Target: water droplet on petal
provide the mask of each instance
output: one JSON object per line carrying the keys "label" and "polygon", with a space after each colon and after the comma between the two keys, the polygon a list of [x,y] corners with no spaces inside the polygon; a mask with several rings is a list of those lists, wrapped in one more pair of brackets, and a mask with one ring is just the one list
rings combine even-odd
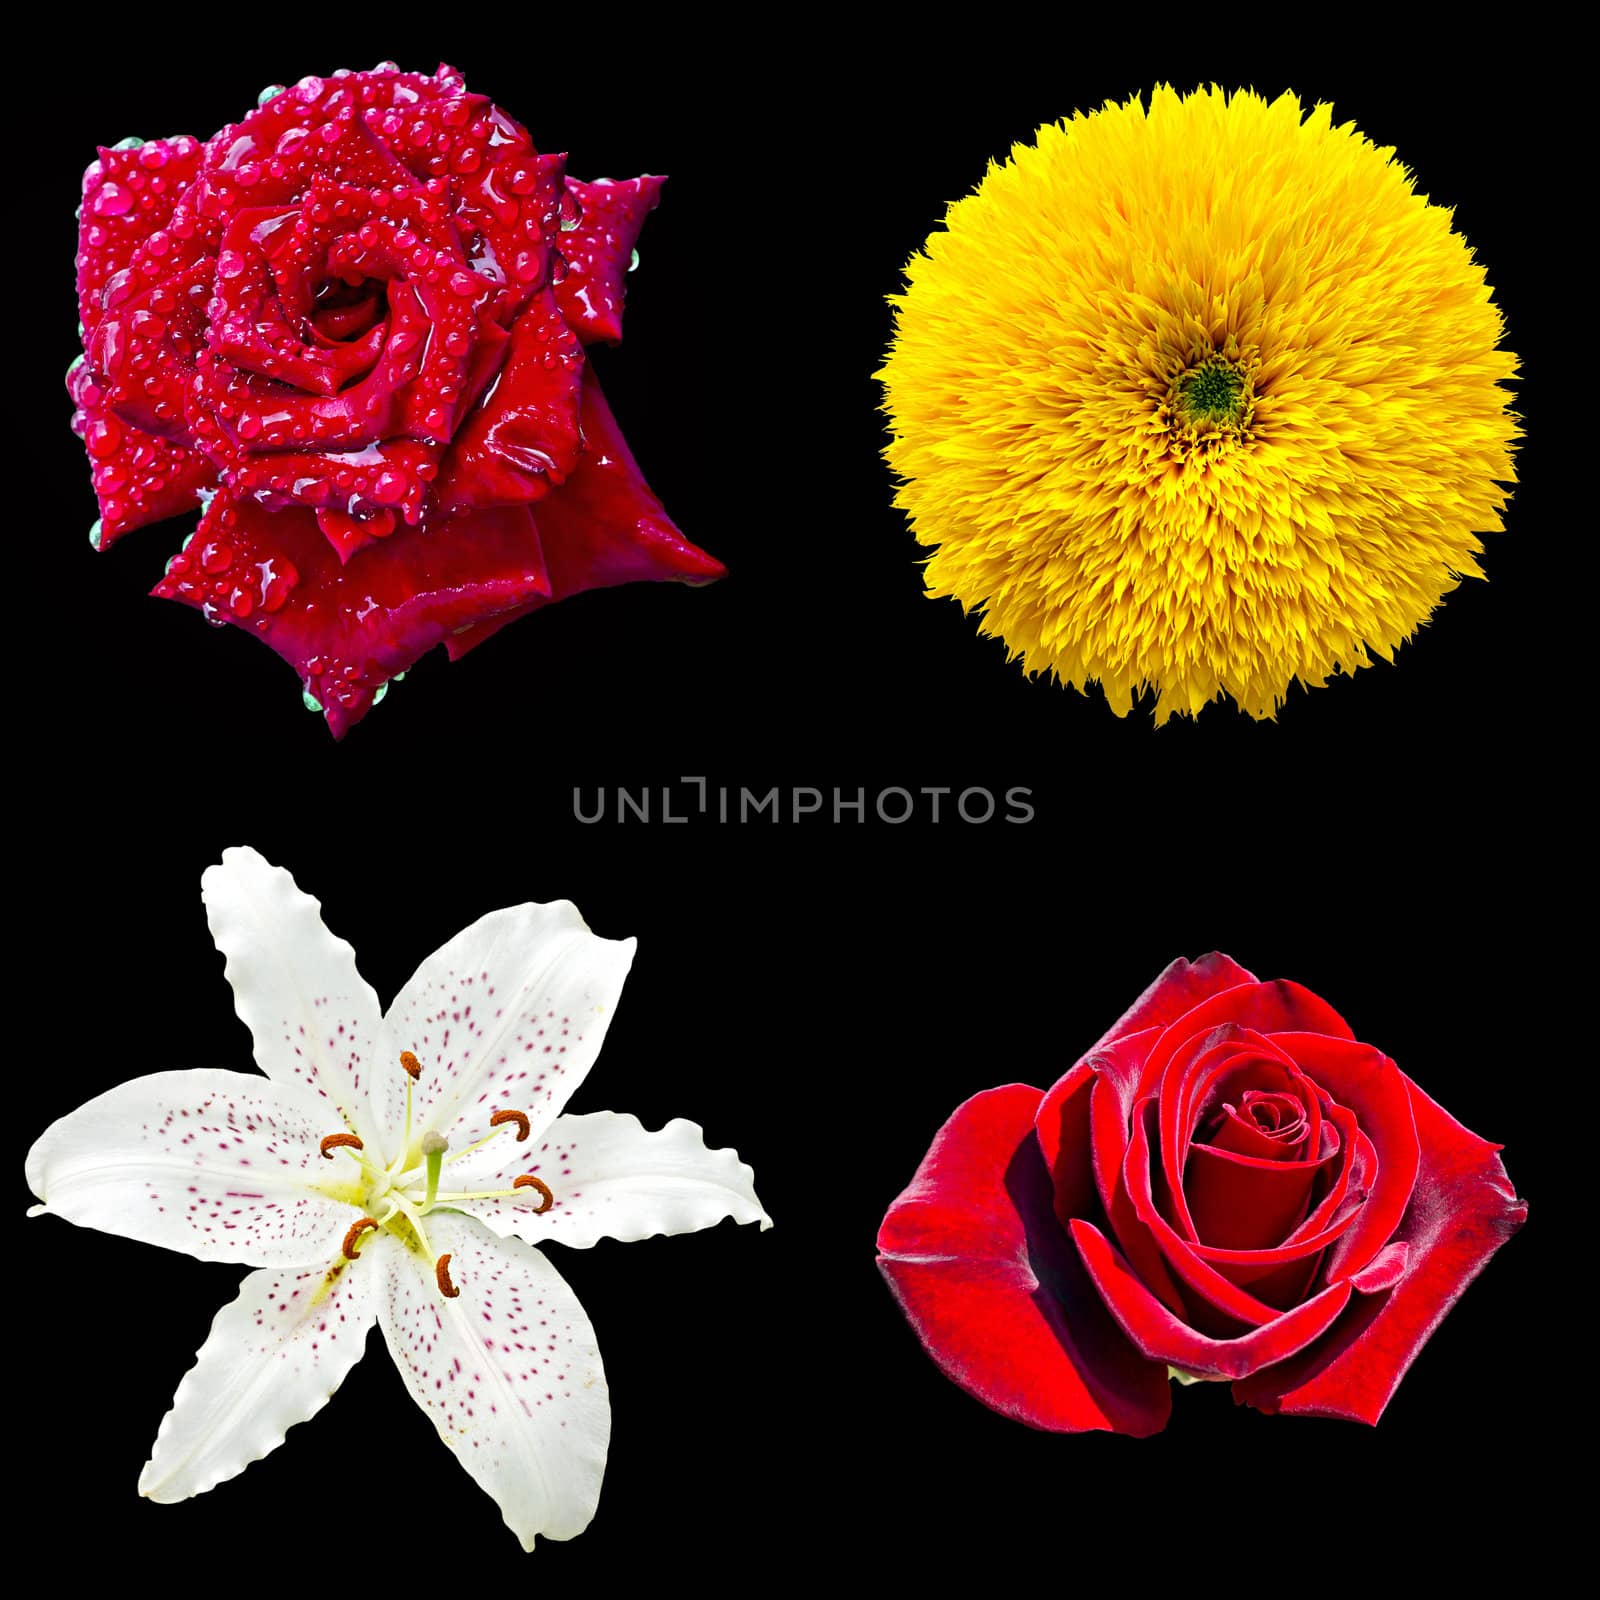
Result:
{"label": "water droplet on petal", "polygon": [[380,685],[373,697],[372,704],[375,707],[382,702],[388,692],[389,685],[386,681],[384,684]]}
{"label": "water droplet on petal", "polygon": [[97,215],[123,216],[132,209],[135,199],[129,190],[113,182],[107,182],[98,189],[91,204],[91,210]]}
{"label": "water droplet on petal", "polygon": [[627,272],[632,273],[638,269],[640,262],[640,254],[637,248],[631,250],[629,263],[627,268]]}
{"label": "water droplet on petal", "polygon": [[322,706],[320,702],[311,692],[308,687],[302,690],[302,702],[307,710],[318,713],[322,712]]}
{"label": "water droplet on petal", "polygon": [[92,547],[97,551],[101,549],[103,540],[103,519],[96,519],[89,531],[89,541]]}
{"label": "water droplet on petal", "polygon": [[140,138],[131,136],[119,141],[110,148],[115,151],[129,151],[141,149],[147,141]]}
{"label": "water droplet on petal", "polygon": [[268,101],[285,92],[285,86],[275,84],[266,86],[259,94],[257,102],[258,106],[265,105]]}

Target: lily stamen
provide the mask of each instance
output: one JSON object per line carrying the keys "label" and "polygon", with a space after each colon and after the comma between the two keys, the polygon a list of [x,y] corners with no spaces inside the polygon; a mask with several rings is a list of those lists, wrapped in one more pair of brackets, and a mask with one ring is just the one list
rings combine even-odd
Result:
{"label": "lily stamen", "polygon": [[454,1298],[459,1296],[460,1291],[452,1282],[449,1272],[449,1264],[451,1260],[451,1252],[440,1255],[435,1264],[436,1281],[441,1294],[447,1298]]}
{"label": "lily stamen", "polygon": [[392,1179],[395,1173],[405,1166],[409,1150],[413,1111],[413,1085],[421,1076],[421,1065],[415,1054],[408,1049],[399,1054],[399,1063],[406,1074],[406,1093],[403,1130],[398,1153],[387,1169]]}
{"label": "lily stamen", "polygon": [[364,1149],[364,1142],[356,1135],[347,1132],[326,1136],[320,1142],[320,1151],[322,1158],[332,1160],[334,1150],[338,1148],[349,1148],[353,1151],[360,1151]]}
{"label": "lily stamen", "polygon": [[534,1215],[541,1215],[550,1210],[554,1203],[554,1196],[550,1187],[539,1178],[531,1174],[524,1174],[515,1179],[512,1190],[518,1190],[528,1187],[536,1189],[543,1199],[537,1207],[531,1208]]}
{"label": "lily stamen", "polygon": [[531,1124],[526,1114],[520,1111],[506,1109],[495,1111],[490,1118],[491,1132],[473,1143],[451,1154],[448,1159],[454,1162],[476,1151],[496,1139],[506,1127],[515,1127],[517,1141],[521,1142],[530,1136]]}
{"label": "lily stamen", "polygon": [[345,1235],[342,1246],[342,1253],[348,1260],[355,1261],[359,1258],[358,1242],[365,1231],[378,1229],[380,1225],[374,1217],[364,1216],[351,1226]]}

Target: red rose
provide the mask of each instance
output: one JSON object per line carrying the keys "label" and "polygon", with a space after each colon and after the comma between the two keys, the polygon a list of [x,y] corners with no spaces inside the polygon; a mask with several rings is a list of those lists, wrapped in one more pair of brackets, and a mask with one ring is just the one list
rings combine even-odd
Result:
{"label": "red rose", "polygon": [[1259,982],[1225,955],[1175,962],[1048,1092],[1015,1084],[974,1095],[944,1125],[910,1185],[890,1208],[879,1233],[880,1265],[905,1314],[944,1373],[994,1409],[1042,1429],[1153,1434],[1170,1413],[1169,1367],[1186,1376],[1233,1380],[1235,1399],[1269,1412],[1326,1414],[1376,1423],[1405,1371],[1450,1306],[1526,1216],[1491,1145],[1463,1128],[1315,995],[1291,981]]}
{"label": "red rose", "polygon": [[205,505],[199,529],[154,591],[254,632],[293,665],[337,736],[362,716],[388,681],[440,641],[454,660],[511,618],[584,589],[642,579],[712,580],[725,569],[681,537],[645,484],[582,354],[584,342],[620,340],[624,274],[661,178],[583,183],[564,176],[564,155],[538,155],[525,131],[446,66],[430,78],[384,65],[268,92],[258,109],[204,143],[185,136],[104,149],[85,175],[77,267],[85,356],[68,375],[102,513],[93,539],[101,549],[131,529]]}

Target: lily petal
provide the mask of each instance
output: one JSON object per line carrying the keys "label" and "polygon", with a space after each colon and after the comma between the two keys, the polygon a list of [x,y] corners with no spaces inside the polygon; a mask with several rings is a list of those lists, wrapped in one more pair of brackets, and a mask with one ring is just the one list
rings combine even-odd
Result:
{"label": "lily petal", "polygon": [[368,1330],[376,1319],[381,1272],[373,1265],[338,1257],[332,1267],[285,1271],[259,1270],[246,1277],[236,1298],[220,1310],[194,1364],[180,1384],[139,1481],[140,1493],[162,1504],[197,1495],[235,1476],[281,1444],[289,1428],[316,1415],[363,1353]]}
{"label": "lily petal", "polygon": [[226,975],[234,993],[237,1013],[252,1032],[256,1063],[275,1082],[302,1086],[332,1103],[332,1110],[350,1128],[363,1133],[370,1124],[368,1080],[376,1067],[371,1055],[382,1017],[378,997],[357,971],[353,948],[330,933],[322,922],[319,902],[300,890],[288,872],[272,865],[251,848],[231,848],[202,877],[203,896],[213,940],[226,959]]}
{"label": "lily petal", "polygon": [[319,1162],[319,1141],[328,1124],[323,1102],[307,1089],[217,1069],[157,1073],[118,1085],[52,1124],[30,1149],[26,1166],[29,1185],[49,1210],[77,1224],[209,1259],[273,1267],[305,1267],[332,1260],[354,1215],[350,1205],[312,1187],[330,1178]]}
{"label": "lily petal", "polygon": [[[407,1049],[420,1058],[414,1128],[444,1133],[458,1150],[489,1132],[488,1118],[498,1108],[518,1109],[529,1118],[531,1135],[541,1134],[559,1114],[596,1059],[634,953],[636,940],[613,941],[593,935],[571,902],[514,906],[479,918],[425,960],[400,993],[384,1019],[380,1059],[392,1060]],[[374,1089],[384,1127],[396,1131],[403,1125],[404,1079],[393,1073]]]}
{"label": "lily petal", "polygon": [[610,1433],[609,1393],[593,1329],[572,1291],[541,1253],[515,1239],[500,1239],[472,1219],[434,1212],[426,1223],[433,1248],[451,1257],[448,1270],[458,1296],[443,1298],[433,1263],[386,1236],[379,1239],[386,1282],[378,1314],[385,1338],[409,1390],[468,1473],[498,1503],[507,1524],[530,1551],[537,1535],[568,1540],[587,1528],[597,1507]]}
{"label": "lily petal", "polygon": [[548,1212],[535,1214],[536,1191],[525,1191],[521,1198],[452,1202],[501,1236],[513,1235],[531,1244],[555,1242],[572,1247],[590,1247],[602,1238],[632,1241],[705,1229],[730,1216],[738,1223],[758,1222],[763,1230],[772,1226],[753,1189],[753,1170],[731,1149],[707,1149],[700,1126],[677,1118],[655,1133],[646,1130],[634,1115],[598,1112],[558,1117],[538,1143],[519,1144],[500,1139],[451,1169],[451,1187],[467,1189],[509,1184],[517,1173],[534,1174],[549,1185],[555,1200]]}

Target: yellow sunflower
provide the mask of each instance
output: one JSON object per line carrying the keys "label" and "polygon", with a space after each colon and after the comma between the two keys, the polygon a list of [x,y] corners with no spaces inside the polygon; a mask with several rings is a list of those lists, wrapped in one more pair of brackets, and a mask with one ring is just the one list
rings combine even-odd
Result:
{"label": "yellow sunflower", "polygon": [[1417,193],[1406,168],[1320,104],[1307,116],[1296,97],[1162,89],[1040,130],[959,202],[909,265],[883,379],[899,505],[926,547],[928,592],[956,598],[1032,672],[1050,672],[1078,688],[1098,680],[1119,716],[1153,687],[1158,723],[1226,693],[1254,717],[1272,717],[1295,678],[1309,687],[1393,653],[1463,576],[1478,576],[1479,532],[1501,531],[1518,430],[1503,383],[1517,372],[1486,277],[1446,210]]}

